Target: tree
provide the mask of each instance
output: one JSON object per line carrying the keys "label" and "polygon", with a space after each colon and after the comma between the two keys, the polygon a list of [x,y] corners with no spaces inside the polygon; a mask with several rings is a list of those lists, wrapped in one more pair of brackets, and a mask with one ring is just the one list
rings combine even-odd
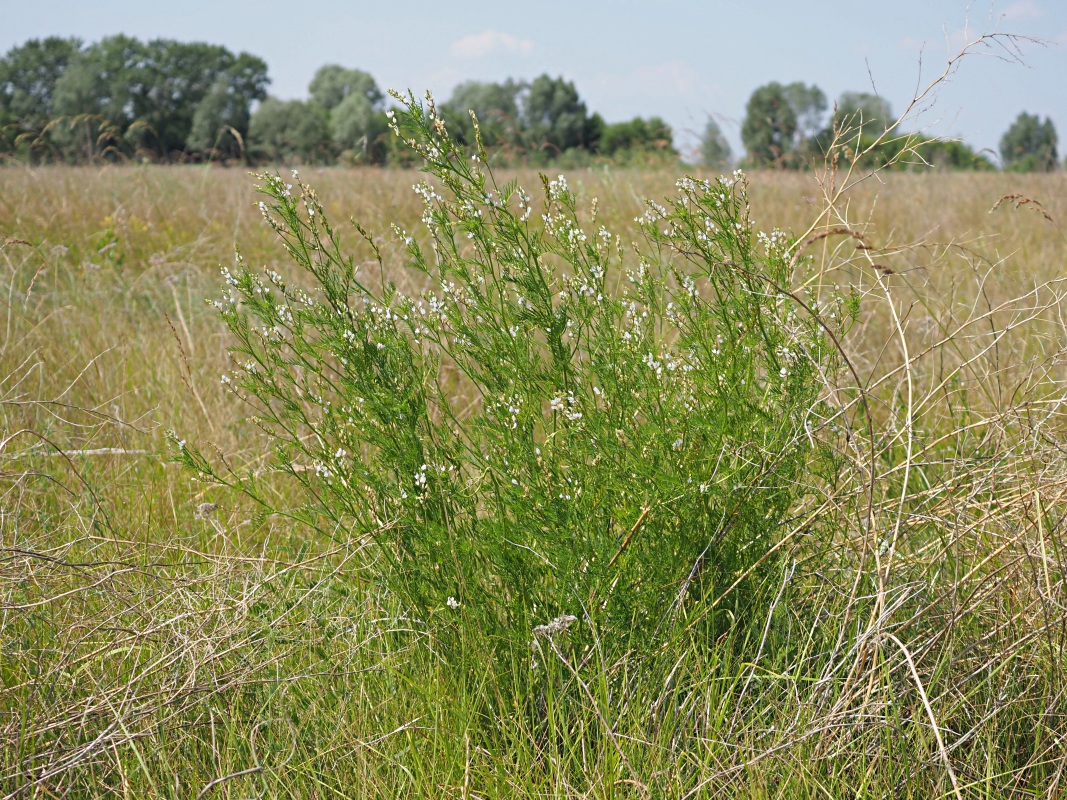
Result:
{"label": "tree", "polygon": [[39,136],[51,119],[55,86],[70,60],[76,56],[81,46],[80,40],[51,37],[43,40],[31,40],[8,51],[0,62],[0,151],[15,149],[18,138],[25,136],[27,143],[25,149],[30,150],[44,142]]}
{"label": "tree", "polygon": [[317,104],[297,100],[283,101],[270,97],[263,101],[252,115],[249,126],[249,147],[257,157],[272,161],[284,162],[295,160],[305,163],[319,163],[332,159],[328,113]]}
{"label": "tree", "polygon": [[310,100],[328,110],[334,109],[351,96],[359,96],[365,99],[371,108],[379,108],[385,98],[373,78],[369,73],[356,69],[348,69],[338,65],[332,64],[321,67],[315,74],[309,86]]}
{"label": "tree", "polygon": [[1005,169],[1016,172],[1047,172],[1054,171],[1058,165],[1057,145],[1058,141],[1056,130],[1052,122],[1047,116],[1043,123],[1038,116],[1022,112],[1016,119],[1000,141],[1000,152],[1003,165]]}
{"label": "tree", "polygon": [[243,141],[247,133],[250,116],[248,99],[235,91],[233,79],[227,74],[217,78],[212,88],[197,105],[193,117],[190,131],[186,143],[189,150],[195,152],[207,152],[227,158],[241,157],[244,149]]}
{"label": "tree", "polygon": [[103,39],[76,54],[69,62],[55,86],[52,106],[53,126],[50,137],[70,158],[91,160],[102,154],[124,154],[126,135],[135,121],[135,95],[143,88],[144,80],[143,70],[138,74],[145,56],[144,44],[131,37],[118,35]]}
{"label": "tree", "polygon": [[527,90],[527,84],[509,79],[502,83],[467,81],[455,87],[448,101],[441,106],[450,134],[468,147],[474,144],[474,131],[470,111],[477,116],[483,142],[487,148],[521,144],[520,96]]}
{"label": "tree", "polygon": [[741,136],[747,152],[749,162],[756,167],[789,167],[798,122],[786,88],[776,81],[755,89],[746,106],[746,115],[742,125]]}
{"label": "tree", "polygon": [[168,159],[186,151],[200,105],[211,92],[215,94],[201,113],[194,143],[211,147],[223,122],[210,131],[212,114],[225,116],[240,131],[252,102],[265,96],[267,69],[263,60],[245,53],[235,56],[223,46],[158,39],[145,44],[126,36],[112,36],[91,45],[71,60],[55,87],[54,114],[70,118],[69,124],[58,126],[64,137],[84,142],[92,155],[91,139],[96,138],[95,150],[100,150],[103,136],[109,149],[137,150]]}
{"label": "tree", "polygon": [[572,82],[565,81],[562,77],[554,79],[545,74],[535,79],[521,100],[521,118],[525,139],[531,148],[546,153],[550,158],[571,149],[595,150],[603,128],[603,120],[597,115],[590,115]]}
{"label": "tree", "polygon": [[960,141],[945,139],[930,139],[917,146],[916,151],[925,163],[935,169],[947,171],[990,171],[995,170],[995,166],[989,158],[977,152],[971,147]]}
{"label": "tree", "polygon": [[159,38],[147,44],[140,89],[135,95],[135,118],[147,128],[140,144],[143,149],[153,149],[161,158],[170,158],[179,153],[204,148],[191,146],[190,139],[198,108],[211,93],[215,95],[201,114],[201,125],[205,125],[208,109],[214,108],[224,112],[206,138],[202,130],[197,132],[197,145],[204,141],[207,147],[213,147],[224,125],[229,125],[244,136],[251,103],[266,97],[267,67],[262,59],[243,52],[237,57],[224,47],[202,43],[185,43]]}
{"label": "tree", "polygon": [[626,154],[645,153],[657,153],[675,157],[677,153],[673,145],[673,134],[671,128],[659,117],[644,118],[636,117],[629,121],[607,125],[603,130],[597,146],[598,153],[610,157],[618,157]]}
{"label": "tree", "polygon": [[722,132],[720,127],[714,119],[709,118],[704,130],[701,140],[701,165],[709,169],[716,170],[725,170],[731,161],[731,149],[729,144]]}
{"label": "tree", "polygon": [[339,152],[349,154],[349,160],[358,160],[368,162],[376,162],[381,160],[383,156],[379,140],[388,128],[385,115],[374,107],[364,93],[354,93],[347,96],[329,112],[329,129],[332,142]]}
{"label": "tree", "polygon": [[364,161],[377,161],[382,157],[378,139],[386,131],[386,123],[382,109],[384,97],[373,77],[367,72],[332,64],[321,67],[315,74],[309,86],[309,106],[325,116],[334,154],[348,153],[349,157]]}
{"label": "tree", "polygon": [[827,99],[825,95],[819,87],[815,85],[807,86],[801,82],[795,82],[783,87],[783,92],[792,110],[797,121],[797,135],[801,141],[796,142],[799,146],[802,140],[816,136],[823,127],[823,119],[828,106]]}
{"label": "tree", "polygon": [[893,115],[889,103],[878,95],[862,92],[845,92],[839,98],[835,107],[835,117],[839,130],[851,131],[853,138],[857,132],[864,138],[873,138],[882,134],[893,120]]}

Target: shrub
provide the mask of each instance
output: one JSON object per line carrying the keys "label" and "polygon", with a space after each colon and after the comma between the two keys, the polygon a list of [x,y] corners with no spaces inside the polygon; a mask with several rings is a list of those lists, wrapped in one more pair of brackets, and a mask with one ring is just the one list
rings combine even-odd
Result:
{"label": "shrub", "polygon": [[[396,228],[406,247],[405,269],[425,285],[419,294],[404,294],[390,278],[400,274],[360,227],[379,264],[368,274],[345,249],[312,188],[262,174],[263,214],[312,286],[305,291],[270,270],[260,276],[240,260],[217,307],[237,342],[231,351],[240,367],[223,381],[255,409],[255,420],[273,441],[276,466],[303,485],[306,506],[286,511],[330,535],[373,539],[376,573],[402,612],[440,634],[443,648],[455,630],[476,636],[489,648],[528,647],[534,627],[573,617],[610,647],[649,646],[675,629],[676,620],[702,619],[722,595],[733,616],[744,612],[785,519],[820,465],[832,466],[812,434],[824,421],[823,387],[838,361],[815,310],[789,291],[793,260],[782,232],[756,233],[750,223],[743,175],[710,182],[684,177],[666,207],[650,201],[640,222],[647,241],[630,249],[597,222],[596,203],[586,217],[564,177],[543,181],[543,209],[535,215],[533,197],[514,181],[499,184],[478,155],[469,160],[449,136],[433,104],[398,97],[405,105],[391,126],[424,160],[430,179],[414,187],[425,202],[426,242]],[[237,486],[270,508],[269,496],[254,478],[216,469],[196,450],[179,442],[180,458],[206,478]],[[832,323],[848,316],[840,295],[818,309]]]}

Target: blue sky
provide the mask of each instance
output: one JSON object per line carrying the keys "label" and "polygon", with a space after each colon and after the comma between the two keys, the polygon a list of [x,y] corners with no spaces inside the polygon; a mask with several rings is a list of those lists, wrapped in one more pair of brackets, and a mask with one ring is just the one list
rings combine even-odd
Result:
{"label": "blue sky", "polygon": [[755,87],[770,81],[817,83],[832,100],[845,90],[876,91],[901,113],[920,87],[943,72],[948,56],[984,33],[1013,33],[1044,40],[1046,44],[1020,42],[1022,64],[995,42],[963,61],[950,81],[907,128],[961,137],[976,147],[995,149],[1004,131],[1021,110],[1052,117],[1061,136],[1061,152],[1067,148],[1067,1],[1057,0],[890,0],[882,3],[856,0],[689,0],[612,0],[541,0],[537,3],[465,2],[389,2],[194,0],[168,4],[129,0],[0,0],[0,51],[30,39],[51,35],[76,36],[89,42],[111,34],[207,41],[258,54],[269,63],[273,94],[283,98],[303,97],[315,69],[330,62],[368,70],[384,88],[432,89],[443,100],[458,81],[533,77],[545,72],[573,80],[586,103],[610,121],[658,114],[671,124],[681,145],[702,128],[709,115],[716,116],[737,152],[740,148],[739,127],[747,98]]}

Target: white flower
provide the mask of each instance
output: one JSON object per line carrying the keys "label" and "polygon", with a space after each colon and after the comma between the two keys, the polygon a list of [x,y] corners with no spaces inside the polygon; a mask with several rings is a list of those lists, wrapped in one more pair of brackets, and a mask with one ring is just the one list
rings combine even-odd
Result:
{"label": "white flower", "polygon": [[567,614],[563,614],[547,623],[542,625],[535,626],[532,631],[535,636],[541,636],[545,638],[552,639],[558,634],[565,633],[571,624],[576,621],[577,617]]}
{"label": "white flower", "polygon": [[446,604],[449,608],[454,609],[458,609],[461,604],[455,597],[449,596],[447,599]]}

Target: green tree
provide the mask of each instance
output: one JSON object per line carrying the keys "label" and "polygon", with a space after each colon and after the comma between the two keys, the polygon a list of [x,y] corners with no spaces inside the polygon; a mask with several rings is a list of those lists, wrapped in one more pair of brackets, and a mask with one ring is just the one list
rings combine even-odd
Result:
{"label": "green tree", "polygon": [[[840,163],[853,163],[858,152],[866,151],[863,160],[863,166],[869,169],[885,169],[915,171],[933,170],[942,171],[988,171],[996,169],[994,164],[986,157],[961,141],[928,137],[918,133],[901,133],[885,137],[876,147],[874,137],[861,137],[858,151],[854,137],[840,144],[837,154]],[[818,154],[825,158],[828,154],[833,141],[833,131],[826,128],[815,141],[820,150]]]}
{"label": "green tree", "polygon": [[233,80],[228,74],[218,77],[211,89],[196,106],[186,146],[190,151],[210,153],[225,158],[233,158],[242,155],[250,117],[248,98],[242,96],[234,89]]}
{"label": "green tree", "polygon": [[794,82],[783,87],[783,91],[787,101],[792,109],[797,122],[798,147],[803,140],[817,135],[823,126],[824,116],[828,107],[828,102],[825,95],[819,87],[813,84],[808,86],[800,82]]}
{"label": "green tree", "polygon": [[71,60],[55,87],[54,114],[68,118],[68,123],[59,126],[61,137],[88,150],[88,156],[102,149],[148,152],[167,160],[186,152],[200,106],[209,94],[214,95],[201,112],[193,144],[210,147],[224,123],[240,131],[252,102],[263,97],[268,82],[266,65],[260,58],[244,53],[237,57],[221,46],[158,39],[145,44],[126,36],[112,36],[91,45]]}
{"label": "green tree", "polygon": [[1003,136],[1000,142],[1000,155],[1005,169],[1016,172],[1047,172],[1054,171],[1058,165],[1057,145],[1058,139],[1054,125],[1047,116],[1043,123],[1038,116],[1022,112],[1016,119]]}
{"label": "green tree", "polygon": [[629,121],[611,124],[604,127],[597,146],[598,153],[610,157],[617,157],[625,154],[644,153],[657,153],[675,157],[677,153],[673,145],[673,134],[670,126],[658,117],[644,118],[636,117]]}
{"label": "green tree", "polygon": [[858,132],[862,138],[873,138],[882,134],[893,120],[893,116],[890,104],[878,95],[864,92],[845,92],[839,98],[835,107],[835,118],[839,130],[850,130],[853,136]]}
{"label": "green tree", "polygon": [[441,106],[450,134],[462,143],[470,146],[474,144],[473,122],[470,118],[470,110],[477,116],[483,142],[487,148],[498,148],[504,146],[518,146],[521,142],[520,97],[527,89],[527,84],[509,79],[502,83],[467,81],[455,87],[448,101]]}
{"label": "green tree", "polygon": [[135,122],[136,97],[145,85],[143,66],[145,47],[139,40],[123,35],[116,35],[92,44],[70,60],[55,86],[52,110],[55,124],[49,137],[66,152],[67,158],[91,160],[99,155],[125,152],[125,137]]}
{"label": "green tree", "polygon": [[373,78],[369,73],[356,69],[350,69],[334,64],[321,67],[315,74],[309,86],[310,100],[328,110],[334,109],[351,96],[359,96],[365,99],[371,108],[379,109],[385,98]]}
{"label": "green tree", "polygon": [[717,122],[713,119],[709,118],[702,135],[700,153],[702,166],[714,170],[725,170],[730,163],[732,155],[730,145]]}
{"label": "green tree", "polygon": [[776,81],[755,89],[746,106],[746,115],[742,124],[741,137],[746,149],[749,163],[755,167],[784,167],[791,166],[795,137],[798,127],[797,117],[785,87]]}
{"label": "green tree", "polygon": [[309,85],[309,106],[326,119],[333,155],[346,153],[349,160],[380,161],[384,149],[378,140],[387,129],[382,108],[384,97],[373,77],[367,72],[333,64],[320,67]]}
{"label": "green tree", "polygon": [[185,149],[197,107],[211,90],[229,53],[222,47],[198,43],[187,44],[165,39],[156,39],[145,44],[141,63],[129,73],[133,117],[143,124],[135,143],[142,149],[153,151],[161,157],[166,158]]}
{"label": "green tree", "polygon": [[521,100],[521,117],[524,136],[531,150],[543,152],[549,159],[571,149],[595,150],[604,127],[603,120],[597,115],[590,115],[572,82],[565,81],[562,77],[553,79],[545,73],[532,81]]}
{"label": "green tree", "polygon": [[339,152],[348,154],[347,160],[375,163],[382,160],[384,152],[380,139],[388,131],[385,115],[374,107],[363,93],[355,93],[347,96],[329,112],[329,130],[333,145]]}
{"label": "green tree", "polygon": [[918,154],[926,164],[935,169],[947,171],[991,171],[996,169],[994,163],[987,157],[961,141],[944,139],[931,139],[925,141],[915,149]]}
{"label": "green tree", "polygon": [[67,65],[77,54],[81,46],[80,40],[50,37],[42,40],[31,40],[8,51],[0,61],[0,152],[14,150],[20,138],[24,140],[23,151],[32,152],[45,142],[40,135],[52,118],[52,109],[55,86]]}
{"label": "green tree", "polygon": [[263,160],[279,162],[323,163],[332,159],[328,113],[321,105],[297,100],[284,101],[268,97],[258,107],[252,115],[249,126],[248,140],[249,148],[255,157]]}
{"label": "green tree", "polygon": [[[190,142],[198,109],[209,95],[214,95],[201,114],[201,129],[197,131],[196,144],[204,143],[212,147],[225,124],[245,135],[251,102],[264,98],[268,82],[266,64],[259,58],[246,53],[235,56],[224,47],[202,43],[185,43],[163,39],[148,42],[139,88],[135,95],[134,117],[144,126],[141,148],[154,150],[161,158],[170,158],[179,153],[202,149]],[[211,122],[217,123],[208,141],[202,126]],[[218,119],[210,120],[210,109],[218,110]]]}

